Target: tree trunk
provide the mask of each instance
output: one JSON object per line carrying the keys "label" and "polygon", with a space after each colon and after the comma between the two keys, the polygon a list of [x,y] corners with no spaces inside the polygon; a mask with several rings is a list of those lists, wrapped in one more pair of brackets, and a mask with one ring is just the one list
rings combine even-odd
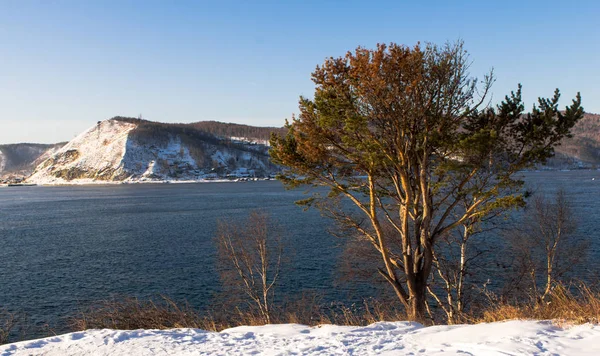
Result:
{"label": "tree trunk", "polygon": [[410,304],[410,308],[408,311],[408,317],[411,321],[415,321],[420,323],[425,324],[426,320],[426,287],[424,284],[423,286],[419,285],[417,288],[417,292],[411,295]]}

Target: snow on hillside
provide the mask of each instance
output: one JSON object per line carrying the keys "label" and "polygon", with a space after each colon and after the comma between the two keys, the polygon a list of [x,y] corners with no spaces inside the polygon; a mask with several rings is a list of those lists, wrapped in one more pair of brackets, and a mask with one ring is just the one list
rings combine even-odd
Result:
{"label": "snow on hillside", "polygon": [[263,145],[225,142],[206,133],[194,132],[192,128],[182,128],[176,125],[161,124],[146,121],[110,119],[98,123],[77,137],[59,150],[48,155],[46,160],[40,163],[26,182],[45,185],[50,184],[80,184],[130,182],[175,181],[202,181],[208,179],[249,176],[257,175],[264,177],[272,173],[268,159],[267,148]]}
{"label": "snow on hillside", "polygon": [[59,151],[59,150],[64,146],[60,144],[56,144],[43,152],[39,155],[37,159],[33,162],[34,168],[41,163]]}
{"label": "snow on hillside", "polygon": [[99,123],[78,136],[52,155],[37,168],[28,181],[40,184],[52,184],[61,183],[80,178],[109,180],[117,176],[125,173],[122,168],[121,162],[126,150],[126,146],[129,132],[135,128],[136,124],[111,120],[106,120]]}
{"label": "snow on hillside", "polygon": [[[140,145],[133,141],[129,140],[126,145],[126,152],[123,158],[123,166],[127,172],[136,176],[141,176],[141,179],[162,178],[166,175],[173,174],[173,171],[179,169],[189,172],[197,168],[197,164],[191,156],[188,148],[183,144],[179,138],[174,137],[163,147],[156,146],[148,147]],[[187,178],[196,178],[187,176]]]}
{"label": "snow on hillside", "polygon": [[22,342],[0,346],[0,356],[26,355],[236,355],[417,355],[467,354],[472,355],[600,355],[600,326],[587,324],[578,326],[560,328],[547,321],[509,321],[485,324],[424,327],[420,324],[407,322],[382,322],[363,327],[325,325],[314,327],[292,324],[231,328],[218,333],[194,329],[152,330],[119,331],[106,329],[72,333],[43,339]]}
{"label": "snow on hillside", "polygon": [[270,146],[270,140],[254,138],[253,138],[252,138],[231,136],[228,138],[235,142],[246,143],[252,144],[257,145],[255,144],[261,145]]}

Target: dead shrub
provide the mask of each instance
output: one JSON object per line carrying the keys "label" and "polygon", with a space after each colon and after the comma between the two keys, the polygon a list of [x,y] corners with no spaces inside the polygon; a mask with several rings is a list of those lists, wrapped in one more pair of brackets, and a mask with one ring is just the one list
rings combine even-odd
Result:
{"label": "dead shrub", "polygon": [[140,300],[136,298],[127,298],[102,301],[80,311],[79,315],[71,320],[71,326],[73,330],[99,329],[104,328],[128,330],[139,329],[198,328],[204,325],[197,312],[187,304],[178,304],[168,297],[162,296],[157,299]]}
{"label": "dead shrub", "polygon": [[52,330],[46,325],[43,327],[34,328],[26,315],[22,312],[12,312],[4,308],[0,308],[0,345],[6,343],[15,342],[28,339],[32,335],[48,335],[52,334]]}
{"label": "dead shrub", "polygon": [[3,309],[0,309],[0,344],[7,343],[12,331],[16,327],[17,323],[17,319],[15,314],[7,311]]}

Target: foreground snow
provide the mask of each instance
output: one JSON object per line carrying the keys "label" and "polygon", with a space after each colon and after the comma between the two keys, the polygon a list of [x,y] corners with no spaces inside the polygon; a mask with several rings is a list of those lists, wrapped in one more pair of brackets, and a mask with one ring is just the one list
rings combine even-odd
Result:
{"label": "foreground snow", "polygon": [[293,354],[298,355],[372,355],[376,354],[405,355],[421,354],[428,355],[464,353],[478,355],[600,355],[600,326],[586,324],[572,327],[560,328],[547,321],[509,321],[488,324],[426,327],[416,323],[402,322],[383,322],[364,327],[356,327],[325,325],[314,327],[292,324],[231,328],[218,333],[194,329],[152,330],[119,331],[115,330],[91,330],[42,339],[22,342],[0,346],[0,356],[19,355],[159,355],[247,355],[254,354],[277,355]]}

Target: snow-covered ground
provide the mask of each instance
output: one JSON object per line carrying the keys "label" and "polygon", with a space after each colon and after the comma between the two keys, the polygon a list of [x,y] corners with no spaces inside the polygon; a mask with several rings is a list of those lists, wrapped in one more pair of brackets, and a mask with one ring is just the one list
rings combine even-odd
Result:
{"label": "snow-covered ground", "polygon": [[19,355],[237,355],[427,355],[454,354],[481,355],[600,355],[600,326],[588,324],[561,328],[548,321],[509,321],[486,324],[424,327],[417,323],[401,322],[382,322],[363,327],[325,325],[314,327],[292,324],[231,328],[218,333],[191,329],[118,331],[114,330],[91,330],[42,339],[22,342],[0,346],[0,356]]}

